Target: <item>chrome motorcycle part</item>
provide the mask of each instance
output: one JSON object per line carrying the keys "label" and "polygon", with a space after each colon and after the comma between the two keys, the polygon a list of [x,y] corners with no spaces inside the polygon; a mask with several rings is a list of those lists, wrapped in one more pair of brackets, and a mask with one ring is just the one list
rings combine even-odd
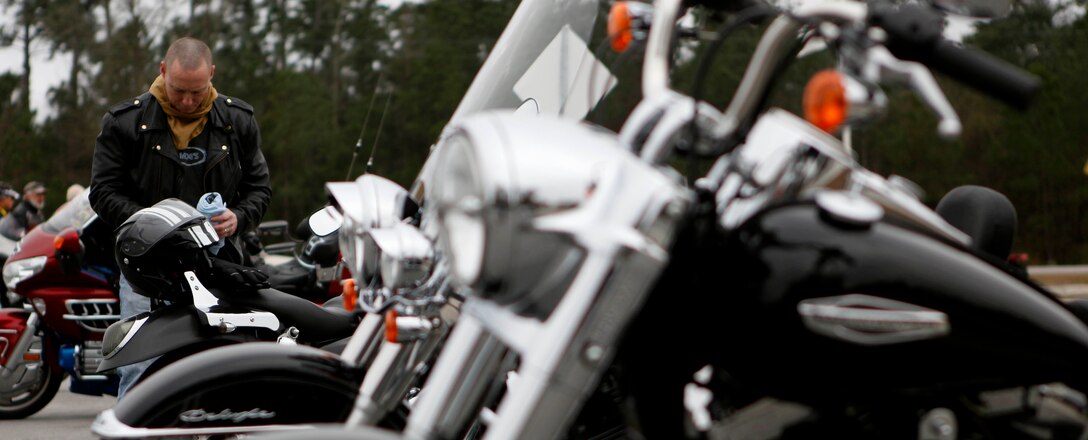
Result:
{"label": "chrome motorcycle part", "polygon": [[[450,258],[453,280],[469,288],[470,292],[511,306],[520,313],[540,317],[550,312],[585,257],[587,244],[577,242],[572,232],[580,207],[593,199],[600,199],[599,190],[606,179],[635,179],[634,175],[651,174],[669,188],[675,182],[661,173],[633,165],[637,160],[619,146],[615,138],[583,126],[545,117],[533,118],[496,114],[466,118],[437,153],[434,195],[440,232],[440,248]],[[646,232],[658,218],[669,200],[659,199],[643,211],[639,231]],[[603,209],[630,209],[618,200],[609,202],[601,201]]]}
{"label": "chrome motorcycle part", "polygon": [[75,345],[74,350],[75,366],[74,370],[79,380],[108,380],[109,376],[97,374],[99,366],[104,358],[102,349],[103,345],[102,341],[94,341],[88,340],[80,344]]}
{"label": "chrome motorcycle part", "polygon": [[374,229],[368,232],[364,239],[365,243],[374,245],[374,247],[366,246],[368,255],[378,254],[377,265],[382,276],[382,284],[386,287],[393,289],[400,289],[417,287],[423,283],[430,274],[434,266],[434,253],[431,241],[427,238],[415,227],[403,224],[397,224],[390,228]]}
{"label": "chrome motorcycle part", "polygon": [[957,420],[954,412],[946,408],[934,408],[924,414],[919,422],[918,435],[918,440],[957,440],[958,436]]}
{"label": "chrome motorcycle part", "polygon": [[796,308],[806,327],[812,331],[832,338],[863,345],[888,345],[947,336],[951,331],[948,316],[943,312],[903,302],[870,295],[854,294],[802,300]]}
{"label": "chrome motorcycle part", "polygon": [[292,326],[285,330],[282,334],[278,336],[276,342],[282,345],[298,345],[297,341],[299,334],[299,330],[295,327]]}
{"label": "chrome motorcycle part", "polygon": [[326,207],[310,215],[308,222],[310,228],[316,236],[326,236],[338,231],[342,224],[343,220],[341,213],[335,208],[331,206]]}
{"label": "chrome motorcycle part", "polygon": [[[459,203],[472,197],[484,201],[480,216],[486,232],[479,280],[470,284],[475,295],[467,299],[450,343],[463,337],[481,341],[496,337],[518,356],[518,382],[508,387],[486,435],[490,438],[530,438],[535,435],[548,436],[570,423],[615,351],[615,340],[632,313],[638,310],[665,261],[675,231],[694,197],[672,176],[652,167],[618,146],[616,139],[564,121],[496,114],[464,119],[453,136],[464,136],[459,148],[470,152],[436,163],[435,180],[441,237],[456,232],[443,222]],[[453,399],[473,400],[484,394],[486,383],[443,385],[439,392],[430,387],[435,378],[451,373],[445,368],[461,368],[457,381],[463,381],[469,365],[494,362],[491,352],[474,361],[446,346],[410,418],[408,433],[447,433],[464,421]],[[575,248],[583,255],[567,271],[571,282],[550,291],[510,289],[508,276],[529,277],[531,273],[517,268],[540,267],[524,263],[526,253],[545,262],[556,261]],[[459,193],[440,189],[441,185],[455,178],[478,183],[478,187]],[[556,247],[527,246],[533,234],[543,234],[564,245]],[[539,406],[554,399],[565,402],[561,407]],[[459,250],[446,242],[446,253],[455,254]],[[499,272],[498,267],[515,269],[512,273]],[[549,179],[536,178],[547,169]],[[482,335],[476,325],[487,329]]]}
{"label": "chrome motorcycle part", "polygon": [[67,311],[63,318],[67,320],[77,321],[81,327],[89,331],[96,332],[104,332],[108,326],[120,320],[120,307],[117,299],[109,299],[79,300],[65,300],[64,304]]}
{"label": "chrome motorcycle part", "polygon": [[366,267],[364,259],[370,258],[365,252],[363,238],[364,233],[372,229],[390,227],[416,215],[420,209],[404,188],[385,178],[370,174],[364,174],[353,182],[331,182],[326,184],[327,190],[343,213],[343,222],[341,231],[338,235],[339,247],[342,259],[351,273],[358,287],[362,288],[369,285],[369,276],[378,270],[378,266]]}
{"label": "chrome motorcycle part", "polygon": [[858,194],[840,191],[819,191],[815,197],[815,202],[825,216],[836,223],[857,227],[866,227],[881,219],[884,213],[882,208],[868,199]]}

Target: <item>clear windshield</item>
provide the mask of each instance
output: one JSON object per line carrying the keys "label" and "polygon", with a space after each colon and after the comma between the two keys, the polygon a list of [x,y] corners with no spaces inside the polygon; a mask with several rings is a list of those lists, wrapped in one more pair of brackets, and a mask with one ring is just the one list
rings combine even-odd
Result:
{"label": "clear windshield", "polygon": [[62,206],[44,223],[41,226],[45,232],[55,235],[70,227],[76,229],[77,232],[82,232],[84,226],[88,224],[90,220],[96,218],[96,213],[94,212],[88,199],[89,189],[85,189],[84,191]]}
{"label": "clear windshield", "polygon": [[638,90],[639,80],[636,74],[625,77],[616,72],[639,72],[641,55],[620,55],[612,52],[605,39],[605,23],[610,2],[591,0],[525,0],[519,6],[458,106],[448,126],[467,115],[490,109],[515,109],[524,113],[557,115],[576,120],[587,119],[606,126],[613,125],[594,120],[605,106],[609,106],[609,113],[619,113],[620,117],[626,116],[639,98],[623,99],[626,109],[616,109],[608,105],[620,87],[630,83]]}

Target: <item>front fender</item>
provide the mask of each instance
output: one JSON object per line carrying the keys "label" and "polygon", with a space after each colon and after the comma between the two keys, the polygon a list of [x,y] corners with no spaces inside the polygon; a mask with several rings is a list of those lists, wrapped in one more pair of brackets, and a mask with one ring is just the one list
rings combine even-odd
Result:
{"label": "front fender", "polygon": [[166,353],[199,344],[206,344],[215,340],[227,343],[248,342],[262,339],[250,329],[239,329],[229,333],[220,333],[217,327],[212,327],[202,322],[199,311],[193,305],[174,305],[148,313],[144,313],[125,319],[113,324],[107,329],[103,339],[103,359],[98,368],[99,373],[152,358]]}
{"label": "front fender", "polygon": [[109,438],[125,437],[131,434],[152,435],[158,430],[213,429],[236,430],[242,427],[343,422],[350,413],[363,375],[362,370],[348,367],[336,355],[308,346],[289,346],[270,343],[250,343],[213,349],[188,357],[166,367],[133,388],[112,410],[111,414],[103,413],[93,428],[95,434]]}

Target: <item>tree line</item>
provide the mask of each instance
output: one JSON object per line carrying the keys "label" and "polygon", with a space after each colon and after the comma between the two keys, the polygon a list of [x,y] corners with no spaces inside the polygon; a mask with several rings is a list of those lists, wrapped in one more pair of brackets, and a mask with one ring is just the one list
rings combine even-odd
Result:
{"label": "tree line", "polygon": [[[89,182],[91,157],[102,114],[110,105],[144,92],[157,74],[158,61],[171,41],[188,34],[208,41],[216,56],[216,89],[254,104],[272,177],[273,201],[266,218],[295,222],[324,203],[323,182],[357,177],[374,151],[374,171],[407,186],[416,175],[431,146],[518,4],[516,0],[429,0],[392,5],[374,0],[190,0],[164,30],[149,28],[161,10],[147,7],[153,0],[0,0],[0,7],[11,20],[0,29],[0,45],[25,48],[23,70],[0,75],[0,179],[18,186],[32,178],[48,183],[53,207],[67,184]],[[885,88],[891,104],[882,119],[855,132],[854,145],[863,164],[880,173],[904,175],[926,191],[925,202],[932,206],[951,188],[964,184],[987,185],[1007,195],[1017,207],[1020,227],[1014,251],[1030,253],[1033,264],[1088,262],[1088,226],[1081,222],[1088,207],[1085,165],[1088,140],[1088,86],[1080,78],[1088,69],[1088,24],[1085,19],[1054,20],[1061,7],[1042,0],[1016,0],[1011,16],[981,24],[965,42],[1027,69],[1044,79],[1044,90],[1030,111],[1020,113],[939,75],[938,80],[963,120],[964,134],[954,142],[939,138],[936,118],[909,90]],[[728,103],[763,26],[750,26],[727,39],[701,87],[706,98],[721,109]],[[45,43],[53,54],[73,60],[67,78],[48,93],[53,116],[36,125],[29,101],[30,43]],[[589,120],[616,131],[637,99],[640,54],[598,54],[622,80]],[[813,71],[835,65],[829,54],[806,57],[785,73],[769,102],[798,112],[803,85]],[[674,82],[682,92],[693,89],[694,66],[683,53],[699,53],[704,44],[678,51]],[[608,4],[603,1],[591,48],[601,47]]]}

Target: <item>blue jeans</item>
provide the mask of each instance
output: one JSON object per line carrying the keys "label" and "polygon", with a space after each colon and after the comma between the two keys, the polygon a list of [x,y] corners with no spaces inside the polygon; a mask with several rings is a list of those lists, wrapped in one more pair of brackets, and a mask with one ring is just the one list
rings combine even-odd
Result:
{"label": "blue jeans", "polygon": [[[120,276],[119,289],[120,315],[122,319],[136,315],[141,313],[150,311],[150,298],[140,295],[133,290],[124,275]],[[117,394],[118,401],[123,398],[128,389],[134,384],[147,369],[158,357],[133,364],[120,367],[116,370],[119,376],[118,396]]]}

